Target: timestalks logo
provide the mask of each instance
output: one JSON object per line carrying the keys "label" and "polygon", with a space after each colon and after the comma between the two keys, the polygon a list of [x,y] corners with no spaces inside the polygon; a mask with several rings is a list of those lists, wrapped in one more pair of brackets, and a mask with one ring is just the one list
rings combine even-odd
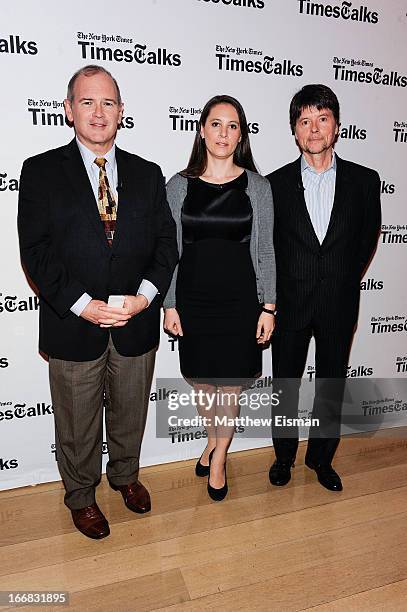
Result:
{"label": "timestalks logo", "polygon": [[347,82],[363,83],[377,85],[407,88],[407,76],[400,75],[398,71],[394,70],[387,72],[381,67],[373,67],[373,63],[362,60],[358,60],[334,57],[333,62],[334,76],[335,80]]}
{"label": "timestalks logo", "polygon": [[8,358],[4,357],[0,357],[0,369],[8,368],[9,364]]}
{"label": "timestalks logo", "polygon": [[53,413],[53,408],[51,404],[46,404],[45,402],[37,403],[33,406],[29,406],[25,403],[17,403],[12,406],[12,402],[0,402],[0,421],[9,421],[15,419],[21,419],[27,417],[34,417],[52,415]]}
{"label": "timestalks logo", "polygon": [[0,172],[0,192],[7,191],[5,190],[14,191],[18,191],[19,189],[19,181],[16,179],[8,178],[8,176],[6,172]]}
{"label": "timestalks logo", "polygon": [[395,192],[395,185],[390,183],[386,183],[385,180],[382,180],[381,183],[381,193],[384,194],[394,194]]}
{"label": "timestalks logo", "polygon": [[407,225],[391,225],[382,225],[381,240],[383,244],[407,244]]}
{"label": "timestalks logo", "polygon": [[366,129],[359,128],[355,125],[351,124],[349,126],[345,126],[340,128],[339,134],[340,138],[344,139],[355,140],[365,140],[367,136],[367,132]]}
{"label": "timestalks logo", "polygon": [[290,59],[282,59],[278,60],[273,56],[266,55],[259,60],[245,59],[235,57],[231,57],[228,51],[229,47],[223,47],[217,44],[216,49],[216,57],[218,61],[218,70],[225,71],[243,72],[272,75],[300,77],[303,75],[303,66],[300,64],[296,64]]}
{"label": "timestalks logo", "polygon": [[98,61],[123,62],[141,64],[156,65],[172,67],[179,67],[181,64],[181,55],[178,53],[168,52],[166,48],[159,48],[152,50],[148,50],[147,45],[135,44],[132,49],[121,49],[119,48],[113,49],[107,46],[102,47],[96,46],[94,42],[79,40],[78,44],[81,48],[81,55],[82,59]]}
{"label": "timestalks logo", "polygon": [[260,9],[264,8],[264,0],[197,0],[200,2],[217,4],[222,5],[220,4],[231,6],[250,8]]}
{"label": "timestalks logo", "polygon": [[30,311],[34,311],[38,310],[39,306],[39,298],[35,295],[25,299],[19,299],[15,294],[14,296],[6,295],[5,294],[4,298],[2,293],[0,293],[0,313],[6,312],[8,313]]}
{"label": "timestalks logo", "polygon": [[407,356],[403,356],[405,357],[396,357],[395,368],[396,366],[396,372],[399,373],[407,373]]}
{"label": "timestalks logo", "polygon": [[[353,366],[349,365],[347,368],[346,378],[354,378],[369,377],[373,375],[373,367],[368,366],[364,365]],[[308,365],[306,373],[309,381],[312,381],[315,377],[315,365]]]}
{"label": "timestalks logo", "polygon": [[37,43],[34,41],[29,41],[21,39],[19,35],[10,34],[5,38],[0,38],[0,53],[18,54],[31,55],[36,55],[38,52]]}
{"label": "timestalks logo", "polygon": [[366,23],[377,24],[379,20],[378,13],[364,6],[353,6],[354,3],[344,0],[339,4],[335,5],[331,4],[316,3],[309,0],[298,0],[300,14],[330,18],[341,19]]}
{"label": "timestalks logo", "polygon": [[[169,118],[171,122],[171,127],[173,131],[197,132],[199,122],[198,118],[192,118],[193,115],[202,113],[201,109],[190,108],[169,106]],[[248,122],[248,130],[250,134],[258,134],[260,129],[258,122]],[[185,117],[185,115],[190,115],[190,117]]]}
{"label": "timestalks logo", "polygon": [[[55,100],[46,100],[42,99],[38,100],[31,98],[27,99],[27,111],[31,117],[32,125],[35,126],[42,126],[61,127],[69,125],[63,109],[63,102]],[[122,118],[119,128],[134,128],[134,118],[131,116],[127,116]],[[53,112],[52,109],[61,109],[60,112]]]}
{"label": "timestalks logo", "polygon": [[18,467],[18,461],[16,458],[10,459],[5,459],[0,457],[0,470],[3,470],[14,469]]}
{"label": "timestalks logo", "polygon": [[376,317],[372,316],[370,326],[371,324],[371,334],[377,334],[392,333],[407,332],[407,320],[405,315],[388,315]]}
{"label": "timestalks logo", "polygon": [[368,279],[361,282],[360,287],[361,290],[368,291],[382,290],[384,285],[384,281],[382,280],[376,280],[373,278],[368,278]]}
{"label": "timestalks logo", "polygon": [[394,141],[397,143],[407,143],[407,122],[401,122],[395,121],[394,124],[393,131],[394,137]]}

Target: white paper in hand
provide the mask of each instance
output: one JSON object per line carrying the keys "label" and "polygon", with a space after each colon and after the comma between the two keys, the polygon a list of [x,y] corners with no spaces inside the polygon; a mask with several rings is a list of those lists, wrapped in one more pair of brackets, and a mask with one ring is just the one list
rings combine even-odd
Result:
{"label": "white paper in hand", "polygon": [[110,295],[108,301],[108,306],[114,307],[117,308],[123,308],[125,299],[125,295]]}

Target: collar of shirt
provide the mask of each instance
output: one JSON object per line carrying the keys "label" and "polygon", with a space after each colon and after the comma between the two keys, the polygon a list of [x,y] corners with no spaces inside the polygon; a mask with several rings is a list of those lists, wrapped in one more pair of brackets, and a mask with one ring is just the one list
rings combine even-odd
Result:
{"label": "collar of shirt", "polygon": [[[96,155],[76,138],[76,141],[94,193],[97,202],[98,196],[99,174],[99,167],[94,162],[96,158]],[[115,143],[112,147],[103,157],[106,159],[106,173],[111,188],[117,200],[118,199],[117,188],[118,180],[117,165],[115,153]]]}
{"label": "collar of shirt", "polygon": [[[87,170],[93,169],[92,166],[97,169],[99,173],[99,169],[94,162],[97,156],[93,152],[80,142],[76,136],[76,141],[84,163]],[[103,156],[111,167],[113,172],[117,171],[116,170],[115,143],[112,148]]]}
{"label": "collar of shirt", "polygon": [[336,172],[336,155],[334,151],[333,150],[331,163],[330,165],[327,169],[320,173],[317,172],[306,160],[304,154],[302,154],[301,159],[301,171],[302,175],[307,170],[315,174],[322,175],[326,173],[331,171]]}

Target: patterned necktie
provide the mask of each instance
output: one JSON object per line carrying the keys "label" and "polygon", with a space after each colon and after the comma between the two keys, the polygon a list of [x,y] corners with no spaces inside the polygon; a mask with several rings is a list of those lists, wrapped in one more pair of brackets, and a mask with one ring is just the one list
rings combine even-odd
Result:
{"label": "patterned necktie", "polygon": [[107,240],[110,246],[112,245],[116,224],[117,212],[117,205],[115,197],[109,184],[105,168],[106,162],[106,158],[96,158],[95,163],[99,168],[98,208],[105,232]]}

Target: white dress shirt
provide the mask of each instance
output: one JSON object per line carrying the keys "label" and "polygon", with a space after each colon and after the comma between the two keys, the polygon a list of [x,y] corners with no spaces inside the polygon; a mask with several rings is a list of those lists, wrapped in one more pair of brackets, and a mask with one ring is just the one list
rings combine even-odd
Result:
{"label": "white dress shirt", "polygon": [[[100,168],[94,162],[96,158],[95,154],[81,143],[77,137],[76,141],[84,163],[94,194],[96,202],[98,201],[99,175]],[[105,168],[109,184],[115,196],[118,208],[119,203],[117,190],[118,184],[118,177],[117,164],[115,154],[115,143],[112,147],[103,157],[107,160]],[[141,294],[145,296],[149,305],[159,291],[155,285],[146,279],[142,279],[137,294]],[[79,317],[80,315],[93,298],[89,294],[85,293],[71,306],[70,310]]]}
{"label": "white dress shirt", "polygon": [[336,176],[336,156],[333,152],[331,164],[327,170],[319,173],[311,166],[307,162],[303,154],[301,160],[301,169],[305,200],[311,223],[321,245],[326,235],[331,215],[334,200]]}

